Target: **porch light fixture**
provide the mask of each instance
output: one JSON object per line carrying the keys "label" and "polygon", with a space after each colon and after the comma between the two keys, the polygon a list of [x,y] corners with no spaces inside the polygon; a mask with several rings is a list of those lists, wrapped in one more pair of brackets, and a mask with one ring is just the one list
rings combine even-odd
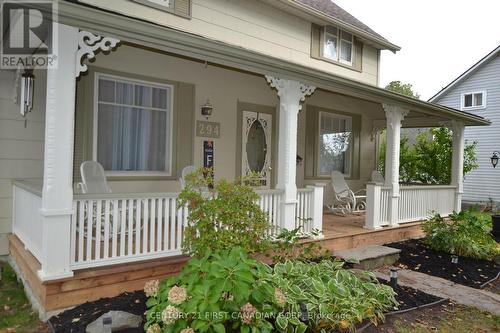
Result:
{"label": "porch light fixture", "polygon": [[494,168],[496,168],[497,165],[500,157],[500,152],[498,151],[494,151],[491,157],[490,156],[491,163]]}
{"label": "porch light fixture", "polygon": [[452,255],[451,258],[451,262],[454,264],[458,264],[458,259],[459,259],[457,255]]}
{"label": "porch light fixture", "polygon": [[22,77],[21,88],[21,107],[20,111],[22,116],[26,116],[26,113],[31,112],[33,107],[34,82],[34,78],[33,69],[25,69],[21,76]]}
{"label": "porch light fixture", "polygon": [[213,108],[213,107],[209,100],[207,98],[207,102],[201,107],[201,114],[208,119],[212,114]]}
{"label": "porch light fixture", "polygon": [[390,270],[390,284],[393,289],[395,289],[397,287],[398,269],[395,267],[391,267]]}

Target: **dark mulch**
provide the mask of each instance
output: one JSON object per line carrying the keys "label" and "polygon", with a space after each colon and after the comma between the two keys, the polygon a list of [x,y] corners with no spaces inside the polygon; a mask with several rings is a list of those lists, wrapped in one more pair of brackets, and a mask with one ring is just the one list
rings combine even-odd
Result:
{"label": "dark mulch", "polygon": [[500,269],[500,267],[492,261],[483,260],[460,256],[457,264],[451,263],[451,255],[448,253],[437,251],[430,249],[424,244],[422,240],[407,240],[409,241],[387,244],[385,246],[401,249],[399,263],[400,267],[406,268],[446,279],[456,283],[480,289],[483,284],[496,277]]}
{"label": "dark mulch", "polygon": [[[406,310],[436,302],[442,299],[436,296],[428,294],[418,290],[409,287],[398,285],[394,290],[396,293],[396,299],[399,304],[397,310]],[[387,285],[390,285],[388,281],[383,280],[379,279],[380,282]]]}
{"label": "dark mulch", "polygon": [[[88,302],[80,305],[72,309],[63,312],[49,319],[49,325],[53,327],[53,333],[74,333],[85,332],[86,326],[104,314],[112,310],[119,311],[124,311],[138,315],[143,316],[146,310],[145,304],[147,299],[143,291],[137,291],[130,293],[124,293],[118,296],[110,298],[103,298],[93,302]],[[121,333],[141,333],[145,331],[141,328],[134,330],[119,331]]]}

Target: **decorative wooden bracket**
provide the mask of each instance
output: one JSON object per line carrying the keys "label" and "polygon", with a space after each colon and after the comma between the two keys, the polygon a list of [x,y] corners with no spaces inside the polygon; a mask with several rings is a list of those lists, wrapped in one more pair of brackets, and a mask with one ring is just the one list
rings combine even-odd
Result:
{"label": "decorative wooden bracket", "polygon": [[95,57],[95,51],[99,50],[105,51],[109,51],[115,48],[120,41],[120,40],[115,38],[109,37],[103,37],[99,35],[95,35],[90,32],[84,31],[80,31],[79,34],[78,49],[76,55],[76,77],[80,77],[80,73],[84,73],[88,70],[88,66],[82,62],[86,59],[90,60]]}

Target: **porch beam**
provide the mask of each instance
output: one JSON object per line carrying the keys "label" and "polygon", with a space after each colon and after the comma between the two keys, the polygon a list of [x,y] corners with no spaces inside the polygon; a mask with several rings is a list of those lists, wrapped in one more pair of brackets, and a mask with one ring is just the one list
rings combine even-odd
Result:
{"label": "porch beam", "polygon": [[455,193],[454,210],[458,212],[461,211],[462,198],[463,192],[463,164],[464,158],[465,138],[464,134],[465,128],[464,122],[453,120],[451,123],[451,127],[453,135],[452,152],[452,164],[451,185],[456,187]]}
{"label": "porch beam", "polygon": [[297,201],[296,172],[297,136],[298,114],[302,107],[301,102],[315,91],[315,87],[297,81],[277,78],[272,76],[265,76],[271,87],[276,89],[280,100],[279,115],[278,159],[277,188],[284,190],[284,194],[281,226],[292,231],[295,227],[295,208]]}
{"label": "porch beam", "polygon": [[385,185],[390,188],[390,194],[388,211],[389,213],[389,224],[392,226],[398,226],[399,187],[400,150],[401,131],[402,123],[404,118],[410,111],[399,106],[388,104],[382,104],[386,115],[387,129],[387,144],[385,164]]}
{"label": "porch beam", "polygon": [[73,209],[73,152],[75,97],[76,83],[75,79],[76,71],[76,52],[78,48],[78,29],[67,25],[54,23],[54,27],[58,32],[57,44],[59,48],[57,56],[57,65],[52,68],[47,69],[47,82],[46,105],[44,164],[42,199],[42,207],[40,211],[43,217],[42,238],[42,255],[41,269],[38,273],[42,281],[64,278],[73,276],[70,266],[70,230],[71,216]]}

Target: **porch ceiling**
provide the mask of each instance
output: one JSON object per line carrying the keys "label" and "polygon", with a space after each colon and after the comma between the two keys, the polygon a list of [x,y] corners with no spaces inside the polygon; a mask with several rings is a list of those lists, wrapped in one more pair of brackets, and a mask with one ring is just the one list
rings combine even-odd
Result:
{"label": "porch ceiling", "polygon": [[288,79],[296,80],[313,85],[326,90],[379,103],[385,103],[398,105],[424,117],[430,116],[437,119],[450,120],[454,119],[462,121],[468,126],[490,125],[490,121],[478,116],[443,106],[419,100],[385,90],[378,87],[362,83],[315,69],[217,41],[208,39],[204,37],[187,33],[134,18],[98,9],[79,3],[65,1],[59,3],[59,22],[99,33],[108,36],[114,36],[121,40],[172,53],[263,75],[271,75]]}

